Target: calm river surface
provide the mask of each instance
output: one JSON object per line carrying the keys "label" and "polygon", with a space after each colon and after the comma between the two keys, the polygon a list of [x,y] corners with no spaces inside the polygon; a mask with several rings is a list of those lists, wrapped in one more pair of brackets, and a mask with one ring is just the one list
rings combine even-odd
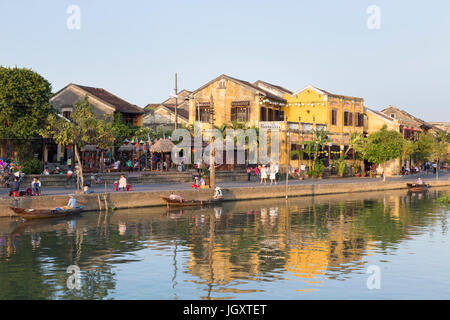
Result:
{"label": "calm river surface", "polygon": [[[170,210],[159,208],[118,211],[108,214],[86,213],[77,219],[25,223],[12,220],[0,220],[0,299],[443,299],[450,299],[450,236],[448,229],[450,208],[441,206],[435,200],[438,194],[450,194],[450,189],[435,189],[426,195],[408,195],[406,191],[397,191],[297,198],[289,201],[256,201],[227,203],[215,208]],[[79,289],[68,289],[77,283],[67,270],[70,265],[78,266],[80,271]],[[368,278],[370,287],[376,286],[379,278],[379,289],[368,289]]]}

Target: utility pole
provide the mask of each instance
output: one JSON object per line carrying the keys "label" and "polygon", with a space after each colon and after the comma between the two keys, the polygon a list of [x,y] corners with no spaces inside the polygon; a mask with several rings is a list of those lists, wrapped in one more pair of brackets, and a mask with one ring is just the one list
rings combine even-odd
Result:
{"label": "utility pole", "polygon": [[174,128],[176,131],[177,127],[177,114],[178,100],[177,83],[177,73],[175,73],[175,89],[174,87],[175,95],[175,107],[174,111],[175,115],[175,121]]}
{"label": "utility pole", "polygon": [[286,166],[286,189],[285,193],[286,201],[288,200],[288,188],[289,170],[289,160],[288,147],[289,129],[287,119],[287,115],[285,119],[286,128],[285,147]]}
{"label": "utility pole", "polygon": [[211,128],[210,133],[210,187],[213,188],[215,187],[215,149],[214,144],[215,138],[213,134],[214,118],[215,113],[214,110],[214,106],[213,97],[211,94],[210,99],[210,106],[211,110],[210,119]]}

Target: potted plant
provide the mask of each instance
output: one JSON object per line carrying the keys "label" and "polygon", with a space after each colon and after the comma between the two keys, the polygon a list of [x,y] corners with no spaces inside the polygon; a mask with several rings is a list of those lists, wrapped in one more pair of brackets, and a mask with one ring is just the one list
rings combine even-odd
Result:
{"label": "potted plant", "polygon": [[210,172],[208,167],[204,165],[202,167],[202,177],[205,181],[205,185],[208,186],[210,185]]}
{"label": "potted plant", "polygon": [[342,159],[341,158],[338,162],[337,167],[338,175],[341,177],[343,177],[345,173],[347,166],[344,160]]}
{"label": "potted plant", "polygon": [[352,165],[354,174],[355,177],[359,177],[360,175],[360,165],[356,163],[355,163]]}

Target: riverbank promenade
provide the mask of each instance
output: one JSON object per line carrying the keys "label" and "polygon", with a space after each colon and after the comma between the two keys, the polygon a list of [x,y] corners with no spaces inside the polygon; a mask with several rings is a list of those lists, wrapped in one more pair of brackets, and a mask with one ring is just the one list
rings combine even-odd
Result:
{"label": "riverbank promenade", "polygon": [[[347,177],[343,178],[310,179],[300,180],[289,179],[289,186],[305,186],[329,184],[337,185],[342,184],[358,184],[377,183],[382,181],[382,178],[356,177]],[[132,185],[132,192],[158,191],[167,191],[192,190],[190,182],[181,183],[166,183],[140,184]],[[266,184],[260,184],[253,175],[250,181],[234,181],[217,183],[215,184],[223,189],[238,188],[247,188],[270,187],[270,183],[269,178]],[[386,179],[386,183],[398,182],[413,183],[420,177],[425,183],[434,182],[436,178],[435,174],[429,173],[391,177]],[[77,192],[74,187],[47,187],[43,186],[41,196],[66,195]],[[104,183],[90,187],[94,194],[104,193],[105,189]],[[450,179],[450,172],[439,171],[439,181],[445,181]],[[0,188],[0,198],[8,199],[8,188]],[[112,184],[107,184],[107,193],[127,193],[123,191],[117,192],[112,192]],[[281,180],[275,185],[271,185],[274,187],[285,187],[285,180]]]}

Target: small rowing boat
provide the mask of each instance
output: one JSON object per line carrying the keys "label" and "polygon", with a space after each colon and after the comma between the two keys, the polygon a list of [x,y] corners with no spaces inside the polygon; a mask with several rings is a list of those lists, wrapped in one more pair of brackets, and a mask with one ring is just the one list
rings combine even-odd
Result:
{"label": "small rowing boat", "polygon": [[428,191],[428,189],[432,186],[423,184],[422,185],[410,183],[407,184],[408,190],[410,192],[418,193],[420,192],[424,192]]}
{"label": "small rowing boat", "polygon": [[196,206],[200,206],[213,204],[220,203],[222,202],[222,198],[218,199],[213,199],[215,198],[203,200],[187,200],[180,197],[174,198],[167,197],[163,196],[160,196],[163,201],[170,207],[179,207]]}
{"label": "small rowing boat", "polygon": [[82,210],[82,207],[78,207],[69,209],[30,209],[20,208],[10,207],[18,216],[27,220],[38,219],[56,218],[63,217],[74,216],[80,214]]}

